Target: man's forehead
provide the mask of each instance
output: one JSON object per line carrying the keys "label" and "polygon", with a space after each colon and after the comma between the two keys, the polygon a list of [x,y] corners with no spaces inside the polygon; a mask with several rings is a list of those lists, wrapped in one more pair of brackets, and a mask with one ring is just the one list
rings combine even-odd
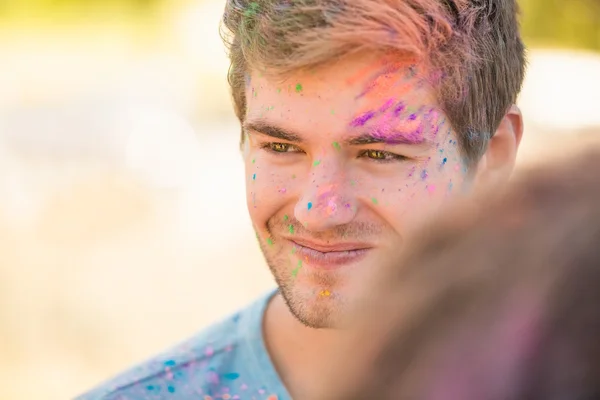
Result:
{"label": "man's forehead", "polygon": [[[423,141],[419,131],[424,128],[421,124],[428,124],[442,114],[437,107],[432,91],[424,84],[418,67],[408,62],[390,62],[383,58],[362,58],[338,63],[334,65],[292,75],[284,81],[274,79],[258,72],[253,73],[246,88],[247,103],[246,114],[246,127],[254,125],[257,120],[264,126],[276,127],[300,134],[295,136],[314,137],[313,133],[324,134],[341,140],[366,134],[373,134],[388,138],[391,142],[417,143]],[[363,137],[363,141],[373,140]]]}

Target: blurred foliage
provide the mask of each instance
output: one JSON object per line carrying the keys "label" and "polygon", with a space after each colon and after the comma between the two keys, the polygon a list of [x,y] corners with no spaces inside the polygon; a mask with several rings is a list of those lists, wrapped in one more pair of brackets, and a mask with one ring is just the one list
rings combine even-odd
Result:
{"label": "blurred foliage", "polygon": [[4,21],[16,21],[34,18],[40,20],[69,20],[76,23],[79,18],[105,20],[106,15],[111,15],[118,19],[142,19],[153,14],[159,5],[168,2],[161,0],[0,0],[0,17]]}
{"label": "blurred foliage", "polygon": [[[522,11],[522,22],[523,34],[528,45],[539,47],[562,47],[600,50],[600,0],[519,0]],[[0,16],[4,19],[12,17],[21,17],[30,13],[52,17],[69,17],[74,19],[82,15],[90,16],[97,15],[114,15],[118,13],[121,17],[136,18],[151,14],[160,5],[167,5],[171,7],[177,0],[0,0]],[[196,1],[219,1],[224,2],[224,0],[192,0]]]}
{"label": "blurred foliage", "polygon": [[522,24],[523,34],[529,46],[560,47],[588,49],[600,51],[600,0],[520,0],[522,12]]}

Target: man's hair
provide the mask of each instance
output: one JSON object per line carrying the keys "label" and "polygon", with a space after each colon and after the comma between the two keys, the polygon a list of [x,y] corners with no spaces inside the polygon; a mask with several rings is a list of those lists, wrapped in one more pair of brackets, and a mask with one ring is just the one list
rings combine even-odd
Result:
{"label": "man's hair", "polygon": [[410,60],[427,67],[428,77],[436,93],[439,104],[458,134],[463,156],[469,165],[476,163],[485,151],[488,142],[520,91],[525,71],[525,50],[520,37],[517,0],[237,0],[227,0],[222,22],[222,35],[228,49],[231,63],[229,78],[236,115],[242,123],[246,112],[245,84],[251,71],[260,71],[282,80],[291,73],[333,63],[345,56],[360,53],[380,54],[391,60]]}
{"label": "man's hair", "polygon": [[551,167],[539,167],[525,176],[506,192],[490,201],[479,210],[462,209],[428,226],[414,240],[415,246],[381,273],[358,314],[358,327],[340,351],[346,355],[351,347],[357,356],[338,362],[331,388],[337,392],[323,397],[329,399],[413,399],[510,400],[600,399],[600,217],[600,151],[596,150]]}

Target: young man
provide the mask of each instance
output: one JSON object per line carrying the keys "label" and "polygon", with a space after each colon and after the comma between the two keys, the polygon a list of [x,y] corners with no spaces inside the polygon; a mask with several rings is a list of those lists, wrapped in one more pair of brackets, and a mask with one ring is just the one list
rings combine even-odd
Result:
{"label": "young man", "polygon": [[[478,211],[471,209],[450,213],[423,231],[407,255],[385,267],[362,297],[362,307],[348,336],[337,344],[326,370],[336,372],[321,381],[322,394],[312,398],[332,400],[395,399],[443,400],[575,400],[600,398],[600,245],[600,177],[590,171],[600,171],[600,149],[558,164],[539,167],[499,198],[488,202]],[[351,350],[354,357],[345,357]]]}
{"label": "young man", "polygon": [[505,182],[511,172],[522,133],[522,117],[514,104],[524,76],[524,49],[519,34],[515,0],[464,1],[420,0],[295,0],[229,1],[223,19],[231,60],[230,81],[235,108],[242,127],[241,146],[245,162],[248,207],[260,246],[279,288],[232,317],[173,349],[112,381],[81,399],[183,399],[201,395],[208,399],[269,399],[310,398],[315,364],[320,363],[326,349],[338,338],[340,321],[354,295],[349,286],[358,271],[373,269],[390,253],[398,250],[422,219],[440,210],[455,193],[466,193],[473,187],[497,186]]}

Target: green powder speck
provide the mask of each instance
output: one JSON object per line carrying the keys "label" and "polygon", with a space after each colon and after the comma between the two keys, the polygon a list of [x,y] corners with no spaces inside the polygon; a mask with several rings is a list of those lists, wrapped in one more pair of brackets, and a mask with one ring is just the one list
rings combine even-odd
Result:
{"label": "green powder speck", "polygon": [[297,83],[295,89],[297,93],[300,93],[303,89],[303,87],[301,83]]}
{"label": "green powder speck", "polygon": [[292,271],[292,274],[295,278],[296,277],[299,271],[302,267],[302,260],[300,260],[299,259],[297,268]]}
{"label": "green powder speck", "polygon": [[289,225],[289,230],[290,234],[294,234],[294,227],[293,225]]}
{"label": "green powder speck", "polygon": [[273,244],[273,240],[270,238],[268,238],[267,241],[268,245],[272,246]]}
{"label": "green powder speck", "polygon": [[256,2],[252,2],[249,4],[249,8],[244,11],[244,16],[248,17],[253,16],[256,14],[259,8],[259,4]]}
{"label": "green powder speck", "polygon": [[284,221],[287,221],[289,219],[288,215],[284,215]]}
{"label": "green powder speck", "polygon": [[377,205],[378,203],[377,199],[375,198],[370,199],[372,200],[373,204]]}
{"label": "green powder speck", "polygon": [[313,164],[313,166],[318,166],[321,162],[321,160],[315,160]]}
{"label": "green powder speck", "polygon": [[336,150],[340,150],[341,148],[341,147],[338,142],[333,142],[332,146],[333,144],[333,146]]}

